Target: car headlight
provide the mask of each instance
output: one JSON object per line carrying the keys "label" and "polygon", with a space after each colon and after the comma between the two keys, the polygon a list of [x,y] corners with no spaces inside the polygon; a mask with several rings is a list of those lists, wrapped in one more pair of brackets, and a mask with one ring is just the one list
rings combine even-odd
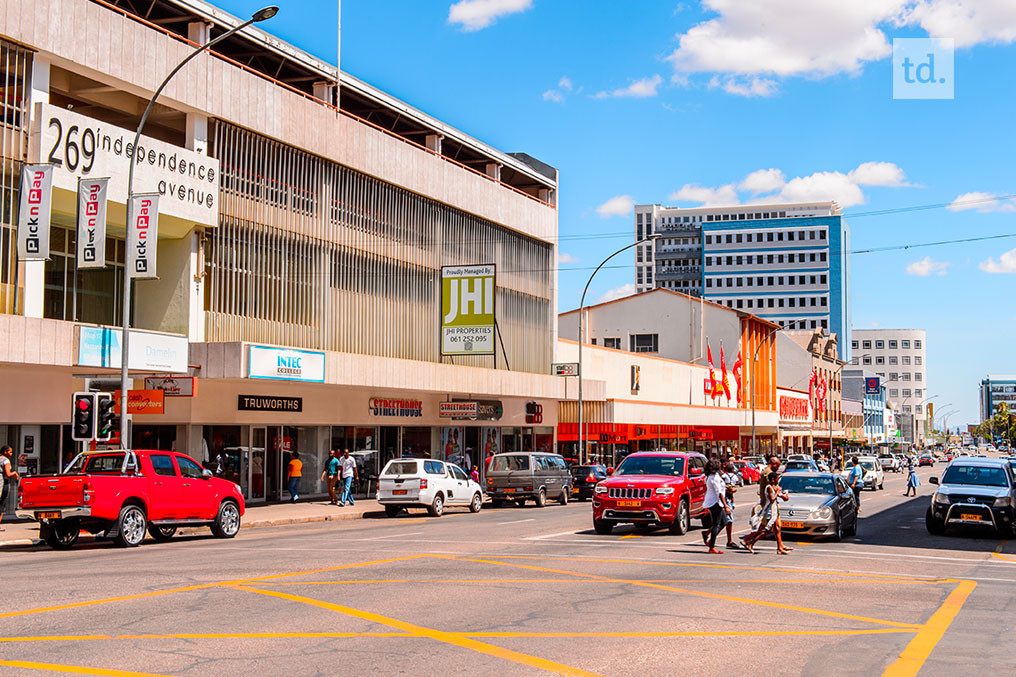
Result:
{"label": "car headlight", "polygon": [[1000,497],[995,499],[993,506],[996,507],[1007,507],[1011,505],[1011,501],[1010,497]]}
{"label": "car headlight", "polygon": [[933,501],[934,503],[943,504],[948,504],[949,500],[948,495],[941,492],[937,492],[934,494]]}
{"label": "car headlight", "polygon": [[810,514],[810,519],[819,519],[826,520],[832,518],[832,509],[828,506],[824,506],[824,507],[814,510]]}
{"label": "car headlight", "polygon": [[594,490],[595,495],[596,494],[606,494],[607,492],[607,487],[601,484],[597,484]]}
{"label": "car headlight", "polygon": [[670,487],[660,487],[655,489],[655,495],[672,495],[674,492],[674,488]]}

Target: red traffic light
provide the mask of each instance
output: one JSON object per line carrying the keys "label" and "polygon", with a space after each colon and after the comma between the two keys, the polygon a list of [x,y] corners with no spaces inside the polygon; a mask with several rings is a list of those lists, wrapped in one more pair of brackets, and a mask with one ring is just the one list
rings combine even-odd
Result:
{"label": "red traffic light", "polygon": [[77,400],[77,406],[80,410],[85,411],[91,408],[91,399],[82,398]]}

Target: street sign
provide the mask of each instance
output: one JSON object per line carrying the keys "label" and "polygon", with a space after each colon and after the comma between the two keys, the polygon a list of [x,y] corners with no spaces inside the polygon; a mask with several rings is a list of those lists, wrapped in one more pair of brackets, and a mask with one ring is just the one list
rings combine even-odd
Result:
{"label": "street sign", "polygon": [[575,362],[576,363],[552,363],[552,374],[556,376],[577,376],[579,373],[579,363]]}
{"label": "street sign", "polygon": [[880,381],[879,377],[865,377],[865,394],[878,395],[880,392]]}
{"label": "street sign", "polygon": [[196,379],[193,377],[145,377],[145,389],[154,390],[162,390],[165,397],[194,397],[196,389]]}

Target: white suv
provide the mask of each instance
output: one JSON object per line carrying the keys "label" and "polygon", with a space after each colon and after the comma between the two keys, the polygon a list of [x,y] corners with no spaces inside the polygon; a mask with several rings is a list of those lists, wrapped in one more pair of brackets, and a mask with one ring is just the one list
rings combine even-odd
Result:
{"label": "white suv", "polygon": [[445,506],[468,506],[471,512],[479,512],[482,505],[482,490],[479,484],[473,481],[458,466],[438,460],[407,458],[398,458],[388,462],[380,475],[377,499],[385,508],[387,515],[393,517],[402,509],[412,507],[425,507],[432,516],[439,516],[443,514]]}
{"label": "white suv", "polygon": [[[859,456],[858,460],[863,470],[863,488],[870,489],[874,491],[884,488],[884,472],[879,462],[879,459],[874,456]],[[840,473],[843,478],[848,478],[851,471],[851,467],[848,463],[845,469]]]}

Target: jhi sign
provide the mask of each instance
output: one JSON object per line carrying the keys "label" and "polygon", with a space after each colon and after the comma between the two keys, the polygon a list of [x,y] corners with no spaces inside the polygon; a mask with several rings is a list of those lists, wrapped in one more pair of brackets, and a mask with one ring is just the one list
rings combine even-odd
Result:
{"label": "jhi sign", "polygon": [[480,354],[494,354],[496,268],[494,264],[471,266],[446,266],[442,268],[441,343],[441,355]]}

